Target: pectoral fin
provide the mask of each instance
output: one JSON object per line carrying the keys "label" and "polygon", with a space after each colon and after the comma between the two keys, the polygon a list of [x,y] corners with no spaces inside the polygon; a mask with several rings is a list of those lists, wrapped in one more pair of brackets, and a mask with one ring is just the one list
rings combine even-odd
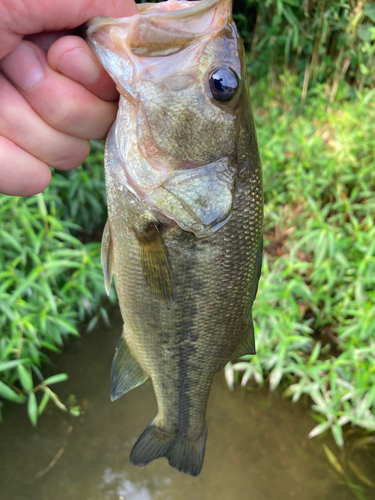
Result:
{"label": "pectoral fin", "polygon": [[234,352],[231,359],[234,360],[239,358],[245,355],[252,355],[256,354],[255,346],[254,331],[254,327],[252,319],[249,325],[248,330],[244,335],[240,343]]}
{"label": "pectoral fin", "polygon": [[143,274],[150,289],[157,295],[167,299],[173,298],[173,288],[172,273],[169,262],[167,250],[156,225],[152,224],[144,231],[134,230],[139,245],[141,256],[141,263]]}
{"label": "pectoral fin", "polygon": [[111,374],[112,379],[111,392],[111,400],[114,401],[131,390],[145,382],[147,380],[148,376],[143,370],[132,354],[125,339],[123,334],[120,338],[117,346],[116,351],[112,365]]}
{"label": "pectoral fin", "polygon": [[107,295],[109,295],[112,278],[114,270],[113,269],[113,248],[110,230],[109,220],[108,219],[103,232],[102,240],[101,253],[101,261],[103,268],[105,287]]}

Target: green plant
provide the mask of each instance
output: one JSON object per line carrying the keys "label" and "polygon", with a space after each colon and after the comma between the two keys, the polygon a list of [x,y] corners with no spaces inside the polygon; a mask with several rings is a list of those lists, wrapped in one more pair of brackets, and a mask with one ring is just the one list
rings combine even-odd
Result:
{"label": "green plant", "polygon": [[[51,186],[42,194],[26,198],[0,196],[0,234],[1,242],[0,265],[0,397],[17,403],[28,402],[28,413],[34,426],[50,398],[62,409],[66,409],[50,386],[67,378],[66,374],[57,374],[45,380],[40,370],[43,363],[48,361],[47,351],[59,352],[65,336],[69,334],[78,335],[78,325],[91,317],[88,329],[92,328],[100,316],[107,321],[106,311],[99,307],[104,293],[103,277],[100,261],[100,242],[83,243],[79,238],[93,237],[94,229],[104,225],[106,214],[105,192],[102,163],[103,159],[103,146],[98,142],[83,168],[67,173],[55,173]],[[44,395],[37,401],[36,395],[40,393]]]}
{"label": "green plant", "polygon": [[[322,92],[314,92],[308,99],[304,109],[299,108],[294,76],[285,75],[279,92],[266,87],[264,82],[259,83],[253,93],[257,127],[264,168],[265,202],[265,252],[262,276],[254,312],[256,325],[257,356],[249,357],[229,367],[229,372],[242,371],[242,386],[252,379],[261,385],[267,378],[272,391],[283,381],[285,393],[297,401],[304,393],[311,397],[318,424],[309,435],[316,436],[330,428],[339,447],[344,445],[343,428],[354,426],[375,432],[375,424],[375,145],[373,125],[375,115],[374,91],[358,94],[356,102],[344,101],[332,106]],[[228,373],[230,380],[234,380],[234,373]]]}
{"label": "green plant", "polygon": [[374,47],[374,39],[375,3],[356,0],[336,0],[332,1],[322,0],[241,0],[234,2],[234,16],[249,49],[248,70],[255,80],[266,76],[272,82],[282,72],[289,71],[298,75],[304,100],[309,85],[314,86],[318,83],[324,83],[329,91],[331,102],[335,99],[340,81],[347,80],[362,91],[364,87],[373,85]]}

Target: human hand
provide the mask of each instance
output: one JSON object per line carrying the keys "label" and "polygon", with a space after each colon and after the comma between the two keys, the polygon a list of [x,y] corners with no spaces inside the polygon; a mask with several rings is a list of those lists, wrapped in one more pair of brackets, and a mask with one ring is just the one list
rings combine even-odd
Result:
{"label": "human hand", "polygon": [[91,139],[104,139],[116,116],[118,94],[113,82],[101,66],[84,40],[77,36],[61,36],[96,16],[126,17],[139,12],[134,0],[0,0],[0,193],[21,196],[36,194],[44,190],[52,180],[50,166],[65,171],[79,166],[89,153]]}

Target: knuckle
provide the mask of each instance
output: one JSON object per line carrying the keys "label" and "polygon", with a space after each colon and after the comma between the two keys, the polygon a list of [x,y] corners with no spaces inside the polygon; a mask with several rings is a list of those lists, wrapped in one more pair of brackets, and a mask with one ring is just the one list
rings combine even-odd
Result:
{"label": "knuckle", "polygon": [[64,145],[64,147],[60,149],[60,153],[58,155],[52,166],[60,170],[70,170],[75,168],[79,166],[87,157],[90,151],[90,144],[89,140],[72,138],[71,139],[69,146]]}
{"label": "knuckle", "polygon": [[72,130],[74,131],[76,125],[79,119],[82,114],[82,110],[80,105],[74,101],[76,99],[67,99],[63,106],[58,102],[50,106],[47,120],[49,121],[50,125],[54,126],[56,129],[61,130],[68,133]]}

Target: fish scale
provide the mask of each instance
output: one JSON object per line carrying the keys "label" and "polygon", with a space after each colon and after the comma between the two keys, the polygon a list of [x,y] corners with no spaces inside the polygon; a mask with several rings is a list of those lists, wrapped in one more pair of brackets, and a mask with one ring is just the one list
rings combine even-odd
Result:
{"label": "fish scale", "polygon": [[[140,4],[141,15],[119,20],[101,18],[92,21],[88,31],[89,41],[116,83],[121,95],[119,115],[106,141],[105,168],[108,205],[108,222],[103,236],[102,259],[107,291],[114,275],[124,326],[112,367],[112,399],[118,398],[151,377],[158,406],[157,415],[136,442],[130,457],[134,465],[143,466],[157,458],[166,457],[172,467],[196,477],[200,473],[203,463],[207,432],[205,417],[207,402],[213,377],[229,360],[255,352],[252,311],[261,269],[263,208],[261,167],[249,96],[243,48],[231,16],[231,2],[227,0],[204,0],[191,4],[171,0],[157,4]],[[221,97],[221,87],[212,87],[211,74],[218,69],[224,82],[226,74],[234,75],[239,87],[228,90],[230,99]]]}

